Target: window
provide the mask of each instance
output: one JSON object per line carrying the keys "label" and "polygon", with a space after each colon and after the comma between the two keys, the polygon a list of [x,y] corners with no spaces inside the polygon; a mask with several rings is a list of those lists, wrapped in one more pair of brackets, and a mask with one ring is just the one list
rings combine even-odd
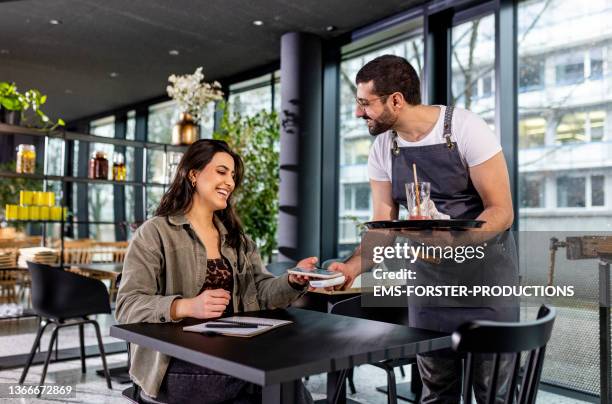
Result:
{"label": "window", "polygon": [[557,207],[586,207],[586,181],[584,177],[570,177],[565,176],[557,178]]}
{"label": "window", "polygon": [[452,31],[451,70],[451,98],[454,105],[467,109],[478,114],[488,122],[495,122],[495,103],[493,79],[495,72],[495,15],[488,15],[461,24],[453,27]]}
{"label": "window", "polygon": [[546,119],[538,117],[531,118],[526,118],[519,121],[519,148],[527,148],[544,146],[545,142],[546,126]]}
{"label": "window", "polygon": [[557,57],[556,74],[556,83],[559,85],[565,85],[582,83],[584,80],[584,56],[582,52],[567,53],[562,53]]}
{"label": "window", "polygon": [[126,132],[126,139],[131,140],[135,140],[136,113],[135,110],[130,110],[127,115]]}
{"label": "window", "polygon": [[587,115],[588,121],[588,128],[590,136],[590,141],[599,141],[603,140],[604,136],[604,128],[606,113],[602,110],[598,111],[592,111]]}
{"label": "window", "polygon": [[557,142],[562,143],[585,141],[601,141],[604,135],[605,111],[601,110],[567,113],[563,115],[557,128],[556,137]]}
{"label": "window", "polygon": [[603,77],[603,49],[591,49],[589,53],[590,57],[590,69],[589,80],[601,80]]}
{"label": "window", "polygon": [[557,125],[556,138],[557,142],[564,143],[582,141],[586,140],[585,125],[585,113],[570,113],[562,116],[561,120],[558,126]]}
{"label": "window", "polygon": [[545,185],[544,178],[537,178],[524,176],[520,178],[520,186],[519,191],[520,207],[525,208],[541,208],[545,206],[544,194],[545,195],[544,189]]}
{"label": "window", "polygon": [[519,69],[519,92],[525,92],[542,89],[544,86],[544,59],[533,57],[526,57],[522,59]]}
{"label": "window", "polygon": [[369,149],[372,141],[369,137],[364,137],[352,139],[347,139],[344,143],[344,164],[348,165],[355,164],[367,164],[368,157],[369,153]]}
{"label": "window", "polygon": [[115,136],[115,116],[111,116],[103,118],[97,120],[91,121],[89,127],[89,133],[98,136],[107,137],[111,138]]}
{"label": "window", "polygon": [[164,184],[166,179],[166,174],[165,170],[166,166],[165,161],[165,154],[163,150],[147,149],[146,154],[146,160],[147,174],[146,181],[155,183]]}
{"label": "window", "polygon": [[[268,74],[246,81],[230,85],[230,93],[228,98],[230,111],[238,113],[244,116],[251,116],[256,114],[262,110],[271,111],[276,108],[280,108],[280,75],[278,72],[273,74]],[[274,87],[274,95],[273,92],[273,85]]]}
{"label": "window", "polygon": [[95,222],[113,222],[115,217],[114,212],[114,200],[113,185],[90,184],[88,190],[88,211],[89,221],[93,222],[89,226],[90,237],[97,240],[104,241],[115,241],[115,232],[114,225],[110,224]]}
{"label": "window", "polygon": [[603,175],[592,175],[591,178],[591,206],[605,206],[604,176]]}
{"label": "window", "polygon": [[360,231],[358,225],[370,219],[372,214],[371,209],[369,180],[367,170],[367,161],[370,147],[374,138],[370,136],[363,120],[355,117],[355,77],[360,68],[372,59],[385,54],[393,54],[406,58],[420,75],[423,67],[423,39],[421,35],[422,19],[409,22],[405,32],[419,32],[419,34],[406,35],[402,37],[389,36],[380,46],[371,38],[364,38],[358,43],[350,44],[343,48],[344,58],[340,66],[340,174],[338,190],[340,199],[338,228],[339,236],[339,254],[350,249],[352,244],[359,242]]}
{"label": "window", "polygon": [[147,219],[153,216],[155,211],[158,207],[162,197],[164,193],[164,188],[160,186],[148,186],[146,189],[146,207]]}
{"label": "window", "polygon": [[149,107],[148,120],[148,127],[147,140],[151,142],[164,143],[171,143],[172,137],[172,129],[174,125],[179,119],[181,111],[175,101],[168,101]]}

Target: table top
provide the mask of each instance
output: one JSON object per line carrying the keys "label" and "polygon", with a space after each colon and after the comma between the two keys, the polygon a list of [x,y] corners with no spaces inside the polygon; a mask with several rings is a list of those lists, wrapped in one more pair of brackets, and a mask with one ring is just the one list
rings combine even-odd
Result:
{"label": "table top", "polygon": [[300,309],[292,308],[285,310],[250,312],[243,315],[290,320],[294,322],[251,338],[212,336],[182,331],[183,326],[199,323],[203,320],[187,319],[178,323],[166,323],[162,324],[140,323],[111,326],[110,335],[163,353],[205,367],[263,386],[292,381],[308,375],[334,371],[383,360],[411,357],[418,353],[451,347],[451,339],[449,334],[413,328],[386,323]]}
{"label": "table top", "polygon": [[116,274],[121,273],[123,267],[123,263],[90,263],[86,264],[69,264],[70,267],[76,267],[82,270],[105,272]]}

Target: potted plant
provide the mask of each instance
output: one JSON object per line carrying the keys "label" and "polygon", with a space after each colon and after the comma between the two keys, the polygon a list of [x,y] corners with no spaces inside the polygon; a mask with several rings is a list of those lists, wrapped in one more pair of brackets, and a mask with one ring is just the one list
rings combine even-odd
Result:
{"label": "potted plant", "polygon": [[280,122],[276,113],[263,110],[253,116],[245,117],[235,112],[230,115],[226,103],[222,103],[223,115],[218,131],[213,134],[213,139],[224,140],[243,159],[245,167],[243,182],[240,190],[236,193],[235,207],[243,223],[245,232],[257,243],[262,258],[269,261],[276,246],[277,219],[279,208],[278,194],[279,190],[279,156]]}
{"label": "potted plant", "polygon": [[174,75],[169,76],[168,80],[171,84],[167,86],[167,93],[172,99],[176,100],[182,112],[179,121],[174,125],[172,136],[172,143],[176,145],[193,143],[198,137],[197,126],[202,118],[206,105],[212,101],[218,101],[223,99],[223,94],[220,83],[216,81],[209,83],[203,81],[204,77],[202,71],[202,67],[198,67],[193,74],[179,75]]}
{"label": "potted plant", "polygon": [[46,114],[41,110],[41,106],[46,103],[47,96],[42,94],[39,90],[33,89],[28,90],[23,93],[19,92],[15,83],[0,82],[0,121],[14,125],[31,123],[31,119],[26,113],[30,110],[36,120],[35,125],[43,129],[53,130],[59,126],[65,126],[64,120],[60,119],[53,123]]}

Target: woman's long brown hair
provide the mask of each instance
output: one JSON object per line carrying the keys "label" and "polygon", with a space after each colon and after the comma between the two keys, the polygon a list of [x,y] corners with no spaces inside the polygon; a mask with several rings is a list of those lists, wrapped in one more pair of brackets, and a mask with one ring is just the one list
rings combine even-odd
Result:
{"label": "woman's long brown hair", "polygon": [[214,213],[227,229],[227,242],[232,247],[238,249],[244,240],[244,234],[240,220],[232,204],[232,197],[242,182],[244,169],[242,159],[230,149],[228,145],[223,141],[208,139],[200,139],[191,145],[183,155],[177,168],[176,174],[169,188],[163,196],[155,214],[157,216],[170,216],[184,214],[190,210],[195,190],[189,179],[190,170],[200,171],[210,162],[215,154],[221,152],[229,154],[234,159],[234,175],[235,187],[227,202],[227,208]]}

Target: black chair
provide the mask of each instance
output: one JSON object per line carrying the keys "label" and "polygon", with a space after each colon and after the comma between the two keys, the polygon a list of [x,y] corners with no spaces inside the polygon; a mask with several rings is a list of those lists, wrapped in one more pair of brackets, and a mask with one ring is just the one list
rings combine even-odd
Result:
{"label": "black chair", "polygon": [[[408,309],[400,307],[362,307],[361,296],[356,296],[336,303],[332,307],[329,313],[353,317],[402,325],[408,325]],[[403,365],[416,364],[416,357],[393,359],[370,364],[373,366],[383,369],[387,375],[388,403],[397,403],[397,385],[394,370],[394,368],[399,366],[403,377],[404,376]],[[353,368],[347,372],[349,387],[354,395],[355,389],[352,379]],[[413,380],[414,386],[420,386],[420,375],[413,373],[413,379],[418,377],[419,381]],[[418,396],[419,392],[417,387],[416,395]]]}
{"label": "black chair", "polygon": [[79,326],[80,353],[82,372],[86,372],[83,328],[85,324],[92,324],[96,332],[98,344],[108,388],[112,389],[110,377],[108,370],[99,326],[96,320],[87,319],[88,315],[105,313],[110,314],[109,296],[106,287],[101,281],[85,277],[51,266],[31,262],[27,262],[31,278],[31,292],[33,309],[41,319],[35,340],[18,384],[24,382],[43,334],[48,325],[52,324],[53,328],[40,382],[43,386],[54,343],[58,334],[59,329],[72,326]]}
{"label": "black chair", "polygon": [[[467,354],[464,363],[463,402],[470,403],[472,399],[473,369],[473,354],[493,354],[493,370],[488,388],[487,403],[494,403],[498,386],[501,354],[512,354],[512,373],[505,399],[505,403],[531,404],[535,402],[542,370],[546,347],[551,335],[556,313],[554,308],[542,305],[539,310],[537,320],[524,323],[509,323],[486,321],[474,321],[462,325],[452,334],[452,346],[455,351]],[[522,374],[522,381],[519,387],[519,380],[521,364],[521,356],[524,351],[528,354]]]}

